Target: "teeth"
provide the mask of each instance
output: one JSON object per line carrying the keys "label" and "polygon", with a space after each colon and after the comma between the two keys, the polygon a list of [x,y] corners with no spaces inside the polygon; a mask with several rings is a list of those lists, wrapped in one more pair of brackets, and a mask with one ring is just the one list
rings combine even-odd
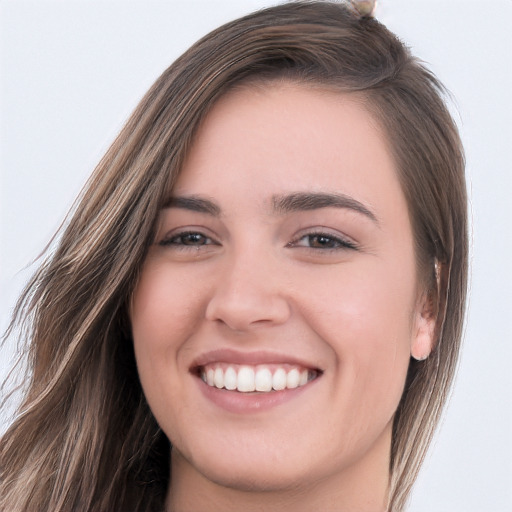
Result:
{"label": "teeth", "polygon": [[200,376],[207,385],[221,389],[234,390],[241,392],[265,392],[278,391],[286,389],[293,389],[305,385],[310,380],[316,377],[316,372],[294,367],[278,367],[273,366],[272,369],[265,365],[260,365],[255,367],[246,365],[241,366],[233,365],[227,366],[218,364],[201,370]]}
{"label": "teeth", "polygon": [[286,384],[287,378],[285,370],[281,368],[280,368],[275,371],[275,372],[272,379],[272,386],[274,390],[282,390],[286,388]]}
{"label": "teeth", "polygon": [[214,384],[214,374],[215,372],[213,368],[209,368],[206,373],[206,381],[209,386],[213,386]]}
{"label": "teeth", "polygon": [[300,379],[300,375],[298,370],[297,369],[293,369],[287,374],[286,379],[286,387],[289,389],[293,389],[299,386]]}
{"label": "teeth", "polygon": [[223,372],[221,368],[216,368],[214,374],[214,383],[215,387],[219,388],[223,388],[224,386],[224,376]]}
{"label": "teeth", "polygon": [[237,390],[241,392],[250,392],[255,391],[255,373],[253,368],[245,366],[246,367],[241,367],[238,373],[237,386]]}
{"label": "teeth", "polygon": [[237,387],[237,374],[233,367],[229,366],[226,370],[224,374],[224,387],[229,390],[235,390]]}
{"label": "teeth", "polygon": [[263,392],[267,392],[272,390],[272,375],[271,371],[267,368],[263,368],[256,371],[255,383],[255,387],[257,391]]}

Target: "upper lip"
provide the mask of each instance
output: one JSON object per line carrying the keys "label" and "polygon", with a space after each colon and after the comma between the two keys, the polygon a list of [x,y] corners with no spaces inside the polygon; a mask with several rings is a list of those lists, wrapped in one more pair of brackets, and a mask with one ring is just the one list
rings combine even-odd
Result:
{"label": "upper lip", "polygon": [[230,349],[216,349],[199,355],[198,357],[194,359],[190,367],[192,369],[204,366],[211,363],[220,362],[235,364],[245,364],[249,365],[268,364],[290,364],[299,366],[304,368],[311,369],[320,370],[316,365],[308,361],[289,355],[264,351],[255,351],[247,352]]}

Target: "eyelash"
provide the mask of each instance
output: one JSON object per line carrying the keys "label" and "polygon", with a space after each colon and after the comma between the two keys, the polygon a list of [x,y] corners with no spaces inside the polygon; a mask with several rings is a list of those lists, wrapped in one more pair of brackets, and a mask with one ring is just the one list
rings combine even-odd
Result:
{"label": "eyelash", "polygon": [[[175,246],[175,248],[182,249],[194,248],[198,249],[203,246],[208,245],[220,245],[215,242],[209,237],[198,231],[185,231],[172,235],[171,237],[165,238],[161,241],[159,243],[160,246]],[[203,243],[184,243],[183,239],[188,236],[189,237],[195,236],[198,238],[200,237]],[[181,242],[177,241],[181,238]]]}
{"label": "eyelash", "polygon": [[[341,237],[333,235],[329,233],[317,231],[304,234],[289,243],[285,246],[291,248],[304,247],[310,250],[332,251],[352,249],[357,250],[358,246],[353,242]],[[198,231],[185,231],[176,234],[159,242],[159,246],[173,246],[177,249],[184,250],[194,248],[197,250],[201,247],[209,245],[220,245],[211,238]],[[324,241],[317,247],[311,246],[314,238],[317,242],[323,239]],[[184,242],[185,237],[196,237],[189,243]],[[310,245],[304,245],[299,242],[304,240],[308,240]],[[322,247],[322,243],[325,245]]]}
{"label": "eyelash", "polygon": [[[352,250],[357,250],[358,246],[353,242],[342,237],[333,235],[329,233],[320,231],[316,232],[310,232],[302,235],[295,240],[286,245],[289,247],[304,247],[310,250],[332,251],[345,250],[349,249]],[[299,243],[308,238],[311,245],[313,239],[323,239],[329,241],[322,247],[314,247],[310,245],[303,245]]]}

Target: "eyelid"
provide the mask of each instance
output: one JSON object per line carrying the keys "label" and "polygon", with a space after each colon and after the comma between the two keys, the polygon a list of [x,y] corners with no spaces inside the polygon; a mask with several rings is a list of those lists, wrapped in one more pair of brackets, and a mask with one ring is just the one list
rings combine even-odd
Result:
{"label": "eyelid", "polygon": [[[317,251],[333,251],[350,249],[355,250],[359,250],[359,244],[349,237],[338,232],[334,233],[332,229],[320,227],[310,228],[303,230],[296,235],[292,241],[287,244],[287,247],[302,247]],[[325,238],[329,238],[340,244],[340,247],[332,248],[331,247],[319,248],[298,245],[298,242],[307,237],[313,237],[316,236],[324,236]]]}
{"label": "eyelid", "polygon": [[[171,230],[161,237],[158,237],[155,243],[161,246],[175,246],[175,248],[198,248],[203,246],[220,245],[216,237],[208,232],[209,230],[203,228],[191,226],[187,226],[185,227],[179,227]],[[210,242],[199,245],[178,243],[173,243],[172,240],[181,237],[188,235],[195,235],[200,235]]]}

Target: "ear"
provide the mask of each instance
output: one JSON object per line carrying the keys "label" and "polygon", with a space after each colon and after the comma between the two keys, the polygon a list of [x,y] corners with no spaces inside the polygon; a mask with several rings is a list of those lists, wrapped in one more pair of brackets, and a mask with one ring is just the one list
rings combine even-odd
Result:
{"label": "ear", "polygon": [[438,313],[437,301],[434,293],[424,293],[418,302],[416,309],[413,330],[413,336],[411,342],[411,356],[417,360],[425,360],[430,354],[435,346],[436,328]]}

